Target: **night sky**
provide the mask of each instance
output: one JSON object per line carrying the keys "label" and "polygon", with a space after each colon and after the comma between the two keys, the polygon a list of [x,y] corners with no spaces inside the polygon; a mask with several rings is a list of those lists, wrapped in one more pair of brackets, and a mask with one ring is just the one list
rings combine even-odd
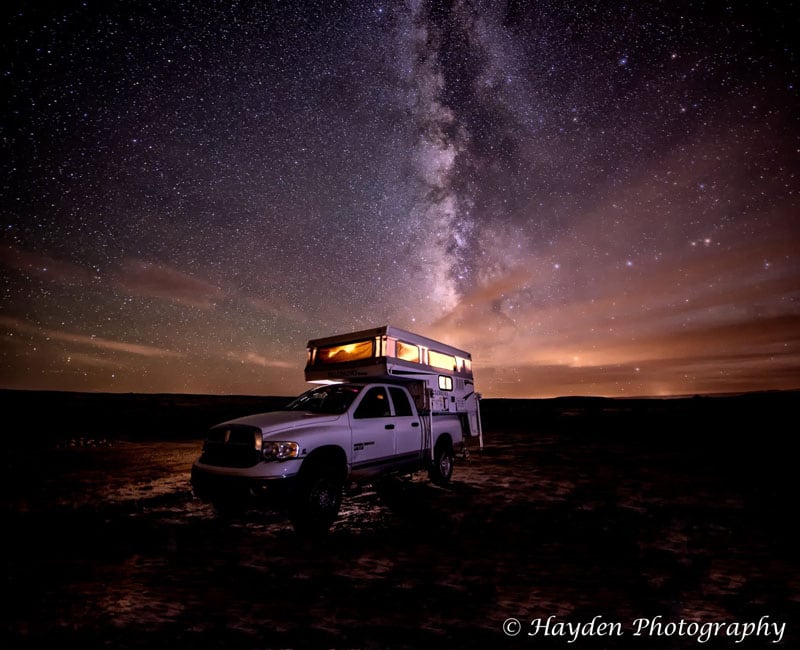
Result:
{"label": "night sky", "polygon": [[800,388],[800,290],[799,129],[796,2],[379,2],[9,2],[3,7],[0,283],[0,387],[102,391],[290,395],[301,392],[307,339],[390,323],[471,351],[478,390],[488,397],[667,395]]}

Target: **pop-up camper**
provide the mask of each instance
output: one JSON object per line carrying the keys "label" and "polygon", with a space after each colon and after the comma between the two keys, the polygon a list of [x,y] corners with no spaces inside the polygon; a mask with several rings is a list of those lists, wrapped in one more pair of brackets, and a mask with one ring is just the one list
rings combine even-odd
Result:
{"label": "pop-up camper", "polygon": [[309,340],[305,373],[306,380],[313,383],[326,383],[350,381],[390,381],[403,383],[414,398],[418,411],[433,416],[458,414],[462,420],[462,433],[479,439],[483,447],[479,402],[480,394],[475,391],[470,353],[438,341],[396,327],[385,326],[377,328]]}

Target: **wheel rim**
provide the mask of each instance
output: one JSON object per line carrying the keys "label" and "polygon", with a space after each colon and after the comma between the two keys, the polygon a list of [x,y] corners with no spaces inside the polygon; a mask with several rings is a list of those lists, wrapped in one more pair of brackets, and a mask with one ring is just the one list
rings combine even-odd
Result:
{"label": "wheel rim", "polygon": [[449,477],[452,470],[452,461],[450,455],[447,453],[443,453],[440,459],[439,466],[440,473],[444,477]]}
{"label": "wheel rim", "polygon": [[313,505],[321,511],[330,512],[334,510],[338,507],[339,499],[339,495],[335,486],[331,481],[321,481],[315,485],[310,494]]}

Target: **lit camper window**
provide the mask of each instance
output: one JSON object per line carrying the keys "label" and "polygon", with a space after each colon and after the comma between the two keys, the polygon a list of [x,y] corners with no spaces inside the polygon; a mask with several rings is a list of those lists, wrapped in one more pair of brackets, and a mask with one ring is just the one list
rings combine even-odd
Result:
{"label": "lit camper window", "polygon": [[417,363],[418,363],[420,358],[419,353],[419,346],[400,341],[396,341],[396,358]]}
{"label": "lit camper window", "polygon": [[348,344],[318,348],[316,356],[316,363],[321,365],[342,363],[369,358],[373,356],[373,340],[367,340]]}
{"label": "lit camper window", "polygon": [[453,382],[451,377],[447,376],[439,375],[438,379],[438,383],[440,390],[447,391],[453,391]]}
{"label": "lit camper window", "polygon": [[444,354],[430,349],[428,355],[430,365],[436,367],[453,371],[456,367],[456,362],[454,356]]}

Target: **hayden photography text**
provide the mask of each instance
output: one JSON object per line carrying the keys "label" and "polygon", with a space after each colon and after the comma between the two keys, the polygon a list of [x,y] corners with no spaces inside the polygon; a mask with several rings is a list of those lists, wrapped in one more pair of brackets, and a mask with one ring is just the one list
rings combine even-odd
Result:
{"label": "hayden photography text", "polygon": [[627,636],[647,638],[681,637],[702,645],[716,639],[726,639],[738,644],[754,637],[779,645],[783,640],[786,629],[786,622],[771,620],[770,616],[764,615],[756,620],[740,621],[693,621],[681,619],[671,620],[659,615],[650,617],[638,617],[629,621],[609,620],[600,615],[584,621],[562,620],[552,614],[546,618],[535,618],[528,620],[508,617],[502,624],[503,633],[511,637],[550,638],[561,638],[567,643],[574,643],[583,638],[598,637],[618,637]]}

